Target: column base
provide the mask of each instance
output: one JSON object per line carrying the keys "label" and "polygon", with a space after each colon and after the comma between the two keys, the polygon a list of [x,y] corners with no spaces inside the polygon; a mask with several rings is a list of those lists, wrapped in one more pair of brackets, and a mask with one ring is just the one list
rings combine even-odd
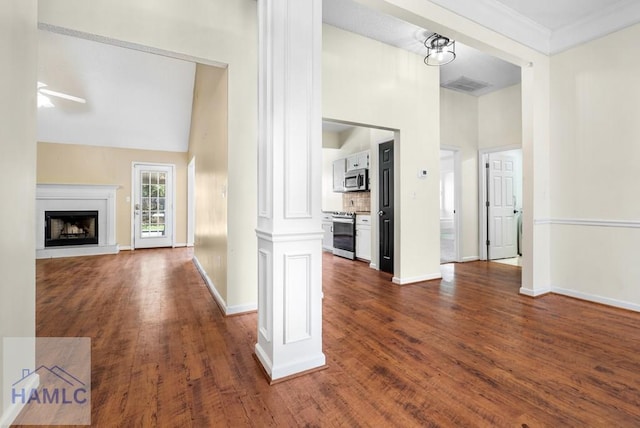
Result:
{"label": "column base", "polygon": [[270,385],[280,383],[301,376],[328,368],[324,352],[318,356],[293,363],[275,367],[264,352],[260,348],[256,343],[254,357]]}

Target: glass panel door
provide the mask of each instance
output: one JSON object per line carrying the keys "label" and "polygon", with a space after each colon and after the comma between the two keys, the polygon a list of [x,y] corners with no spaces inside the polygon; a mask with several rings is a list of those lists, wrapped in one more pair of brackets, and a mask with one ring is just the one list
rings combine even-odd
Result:
{"label": "glass panel door", "polygon": [[135,183],[134,188],[134,248],[164,247],[173,245],[172,224],[173,212],[171,180],[173,173],[173,166],[168,166],[136,164],[134,170]]}

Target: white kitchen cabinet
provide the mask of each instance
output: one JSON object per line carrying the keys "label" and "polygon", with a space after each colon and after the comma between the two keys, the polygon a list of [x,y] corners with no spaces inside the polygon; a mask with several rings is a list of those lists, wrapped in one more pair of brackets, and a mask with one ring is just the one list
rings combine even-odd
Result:
{"label": "white kitchen cabinet", "polygon": [[371,259],[371,215],[356,215],[356,258],[368,261],[372,260]]}
{"label": "white kitchen cabinet", "polygon": [[322,245],[324,250],[333,251],[333,216],[329,213],[323,213],[322,218],[322,228],[324,233],[323,237],[323,241]]}
{"label": "white kitchen cabinet", "polygon": [[333,192],[344,192],[344,181],[346,169],[346,159],[342,158],[343,159],[338,159],[333,162]]}
{"label": "white kitchen cabinet", "polygon": [[356,169],[369,168],[369,150],[364,152],[356,153],[347,157],[346,160],[346,167],[347,171],[355,170]]}

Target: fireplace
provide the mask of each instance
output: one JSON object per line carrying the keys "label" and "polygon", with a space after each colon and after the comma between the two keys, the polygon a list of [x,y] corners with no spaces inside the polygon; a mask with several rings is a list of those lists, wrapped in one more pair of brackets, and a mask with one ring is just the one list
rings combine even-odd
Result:
{"label": "fireplace", "polygon": [[[36,255],[38,259],[97,255],[104,254],[118,254],[119,246],[116,241],[116,193],[119,185],[97,184],[48,184],[38,183],[36,190]],[[89,233],[82,238],[80,234],[63,236],[64,242],[57,236],[58,242],[50,242],[50,227],[48,219],[52,214],[72,215],[72,212],[83,216],[89,213],[97,217],[94,231],[89,224]],[[91,245],[86,241],[80,239],[91,239]],[[71,233],[76,229],[71,228]]]}
{"label": "fireplace", "polygon": [[73,246],[82,245],[98,245],[98,211],[45,211],[45,247]]}

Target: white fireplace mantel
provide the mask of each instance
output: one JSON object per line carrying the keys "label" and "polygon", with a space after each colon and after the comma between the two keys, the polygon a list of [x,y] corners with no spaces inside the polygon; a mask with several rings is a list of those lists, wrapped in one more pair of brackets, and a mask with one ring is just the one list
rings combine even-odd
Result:
{"label": "white fireplace mantel", "polygon": [[[120,187],[116,185],[65,184],[37,184],[36,193],[36,258],[68,257],[72,256],[106,254],[116,254],[120,250],[116,241],[116,190]],[[92,245],[56,247],[45,248],[45,211],[64,211],[66,210],[87,210],[98,211],[98,245]]]}

